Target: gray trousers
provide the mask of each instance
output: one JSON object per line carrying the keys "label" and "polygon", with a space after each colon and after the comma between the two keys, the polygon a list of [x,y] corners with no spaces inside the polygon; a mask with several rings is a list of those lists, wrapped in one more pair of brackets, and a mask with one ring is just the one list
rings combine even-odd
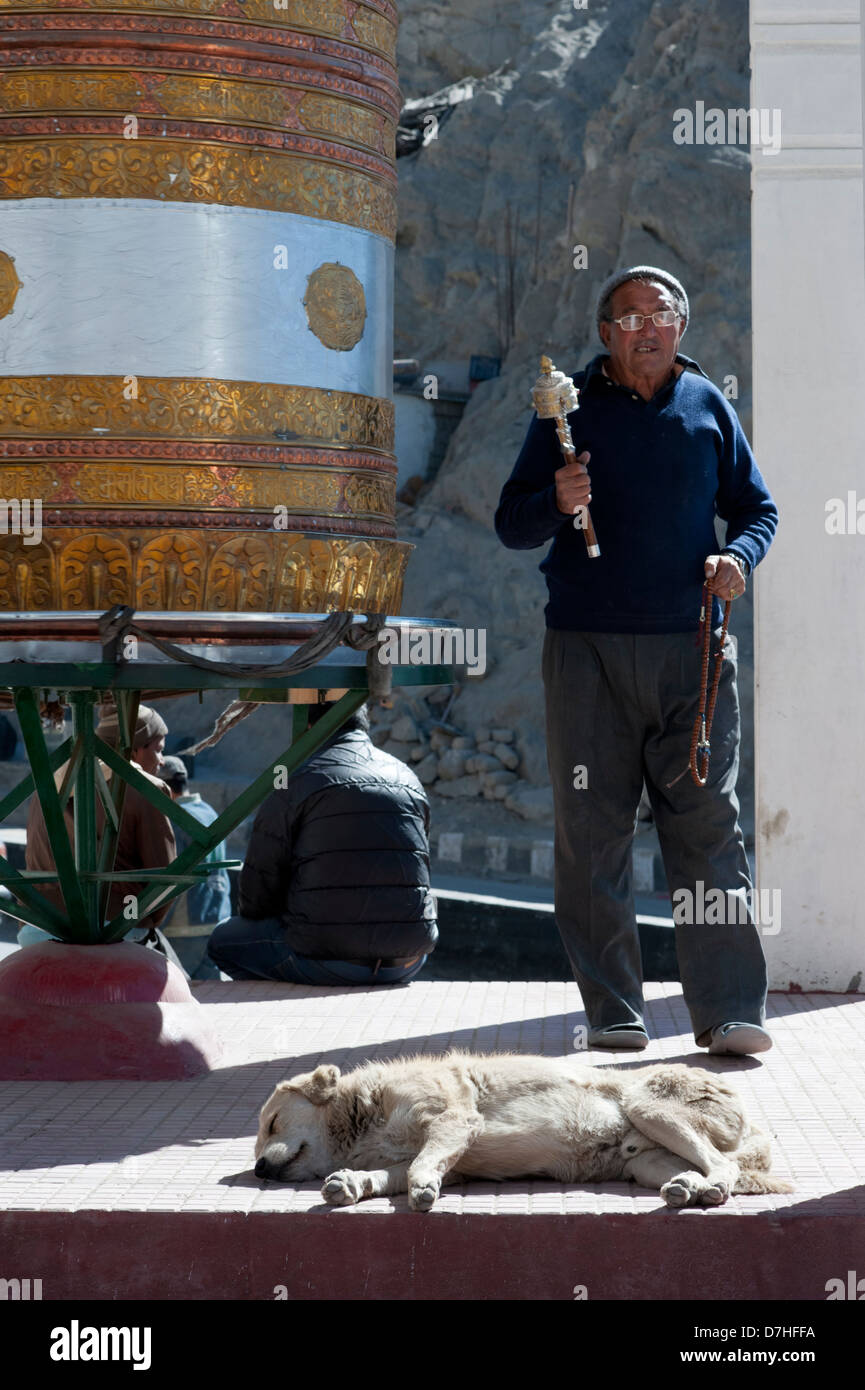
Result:
{"label": "gray trousers", "polygon": [[[644,779],[651,802],[670,891],[687,888],[699,902],[700,887],[750,895],[751,877],[738,820],[739,804],[735,794],[740,729],[735,640],[728,636],[712,732],[708,784],[700,789],[687,771],[691,734],[697,711],[701,656],[694,634],[624,634],[547,630],[543,650],[548,762],[555,804],[555,916],[592,1029],[643,1020],[641,960],[633,897],[631,849]],[[681,982],[697,1042],[706,1042],[711,1028],[726,1022],[765,1023],[766,963],[750,910],[744,923],[728,912],[726,924],[683,923],[675,927]]]}

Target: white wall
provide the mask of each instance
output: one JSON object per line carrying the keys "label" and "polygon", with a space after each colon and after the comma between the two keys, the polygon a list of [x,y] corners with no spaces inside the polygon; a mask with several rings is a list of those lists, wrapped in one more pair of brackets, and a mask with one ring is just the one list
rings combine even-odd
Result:
{"label": "white wall", "polygon": [[760,888],[781,890],[781,931],[764,937],[773,988],[855,989],[865,974],[865,535],[829,535],[825,530],[826,502],[854,490],[865,500],[865,226],[863,222],[862,79],[859,0],[751,0],[752,107],[781,109],[783,146],[777,155],[752,154],[752,264],[755,453],[780,510],[779,534],[756,579],[756,753],[757,871]]}

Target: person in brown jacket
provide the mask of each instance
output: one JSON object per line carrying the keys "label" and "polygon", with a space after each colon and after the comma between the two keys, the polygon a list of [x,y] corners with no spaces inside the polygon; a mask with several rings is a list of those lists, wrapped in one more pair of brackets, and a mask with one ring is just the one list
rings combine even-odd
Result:
{"label": "person in brown jacket", "polygon": [[[136,790],[129,785],[126,790],[116,850],[115,872],[130,871],[130,881],[116,881],[111,884],[107,911],[109,919],[124,911],[130,896],[137,898],[149,884],[134,879],[134,869],[167,867],[177,856],[171,821]],[[169,789],[157,774],[168,727],[156,711],[146,706],[140,706],[134,735],[132,765],[170,797]],[[31,801],[28,819],[25,861],[27,869],[50,873],[55,867],[43,814],[38,798],[34,796]],[[113,706],[103,706],[96,735],[116,747],[119,733],[117,715]],[[171,904],[158,908],[143,918],[130,920],[130,929],[155,927],[162,921]],[[23,924],[18,933],[18,945],[36,944],[47,939],[46,933],[30,924]],[[63,898],[58,884],[43,884],[38,887],[47,899],[63,909]],[[72,844],[74,829],[72,796],[64,809],[68,833]],[[97,798],[97,829],[100,834],[104,823],[104,809]],[[55,774],[55,783],[60,786],[65,768],[61,767]],[[110,769],[102,763],[103,772],[109,783],[112,776]]]}

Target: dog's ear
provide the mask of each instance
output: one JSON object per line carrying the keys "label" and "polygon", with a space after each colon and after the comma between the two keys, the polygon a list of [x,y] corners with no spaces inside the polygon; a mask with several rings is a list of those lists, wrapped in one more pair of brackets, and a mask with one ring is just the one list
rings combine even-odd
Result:
{"label": "dog's ear", "polygon": [[297,1078],[290,1084],[315,1105],[323,1105],[332,1099],[335,1093],[340,1075],[340,1068],[330,1063],[320,1066],[307,1076]]}

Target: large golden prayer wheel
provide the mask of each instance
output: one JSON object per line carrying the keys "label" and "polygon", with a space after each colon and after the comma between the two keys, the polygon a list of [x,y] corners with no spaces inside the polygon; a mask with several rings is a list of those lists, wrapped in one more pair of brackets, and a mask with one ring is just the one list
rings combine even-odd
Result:
{"label": "large golden prayer wheel", "polygon": [[399,612],[408,547],[396,541],[392,379],[392,289],[396,182],[394,143],[399,101],[395,67],[396,7],[386,0],[0,0],[0,610],[103,610],[119,602],[141,610],[320,612],[346,608]]}

